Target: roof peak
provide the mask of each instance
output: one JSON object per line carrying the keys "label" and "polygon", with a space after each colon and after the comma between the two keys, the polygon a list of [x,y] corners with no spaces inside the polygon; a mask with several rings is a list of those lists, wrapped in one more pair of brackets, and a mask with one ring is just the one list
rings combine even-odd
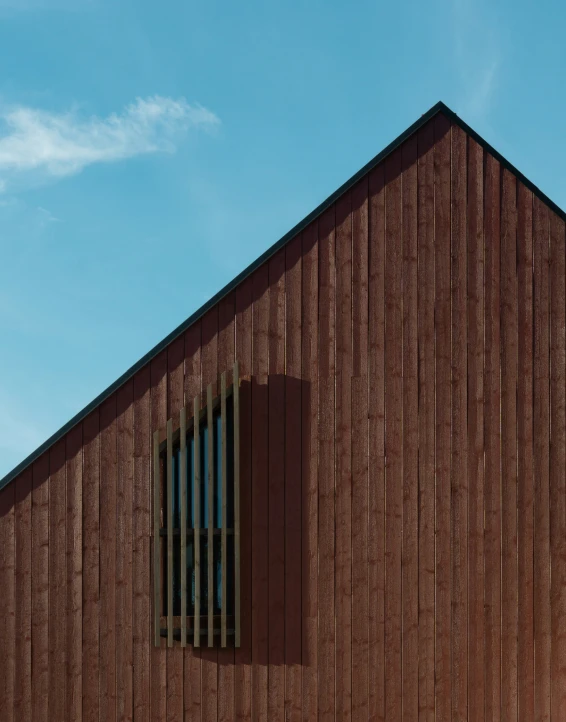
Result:
{"label": "roof peak", "polygon": [[566,213],[489,144],[442,101],[438,101],[418,119],[309,214],[262,254],[256,260],[169,334],[92,401],[49,438],[10,472],[0,480],[0,490],[8,484],[20,474],[43,453],[59,440],[151,360],[236,287],[250,274],[311,223],[373,168],[380,163],[406,140],[436,115],[441,112],[471,137],[515,176],[561,218],[566,221]]}

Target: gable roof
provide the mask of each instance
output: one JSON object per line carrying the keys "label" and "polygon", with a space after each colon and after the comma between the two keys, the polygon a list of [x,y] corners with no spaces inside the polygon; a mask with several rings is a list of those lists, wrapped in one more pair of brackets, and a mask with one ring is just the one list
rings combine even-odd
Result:
{"label": "gable roof", "polygon": [[0,481],[0,491],[20,474],[50,447],[61,438],[150,361],[222,299],[238,286],[249,275],[304,229],[371,170],[379,164],[406,140],[436,115],[442,113],[478,143],[486,151],[496,159],[564,221],[566,221],[566,213],[551,200],[507,160],[441,101],[430,109],[310,213],[209,300],[169,334],[107,388],[4,477]]}

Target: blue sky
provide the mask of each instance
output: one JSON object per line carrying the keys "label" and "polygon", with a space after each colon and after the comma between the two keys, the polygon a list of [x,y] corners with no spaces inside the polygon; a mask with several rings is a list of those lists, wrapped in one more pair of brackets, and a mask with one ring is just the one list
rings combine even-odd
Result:
{"label": "blue sky", "polygon": [[222,2],[111,0],[0,0],[0,469],[0,478],[436,102],[442,99],[560,205],[566,207],[565,79],[566,75],[565,8],[558,2],[443,0],[392,2],[313,0]]}

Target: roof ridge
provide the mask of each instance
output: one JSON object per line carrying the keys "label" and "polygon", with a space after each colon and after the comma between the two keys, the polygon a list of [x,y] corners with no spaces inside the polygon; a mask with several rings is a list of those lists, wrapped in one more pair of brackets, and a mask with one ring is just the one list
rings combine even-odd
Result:
{"label": "roof ridge", "polygon": [[171,332],[94,399],[19,464],[0,480],[0,491],[20,474],[43,453],[86,417],[91,412],[172,342],[243,281],[248,276],[318,217],[340,197],[357,183],[360,179],[381,162],[406,140],[436,115],[442,113],[463,130],[513,174],[530,190],[560,217],[566,221],[566,213],[544,193],[467,124],[443,102],[439,101],[426,112],[305,217],[211,298]]}

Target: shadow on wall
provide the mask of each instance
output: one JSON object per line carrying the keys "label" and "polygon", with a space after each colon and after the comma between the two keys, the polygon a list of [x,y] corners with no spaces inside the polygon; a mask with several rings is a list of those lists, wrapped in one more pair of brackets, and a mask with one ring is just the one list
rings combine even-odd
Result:
{"label": "shadow on wall", "polygon": [[[316,531],[317,495],[316,478],[310,479],[312,464],[306,463],[313,431],[310,426],[310,383],[282,374],[242,378],[240,392],[241,466],[241,646],[238,652],[238,661],[264,665],[308,664],[309,654],[305,632],[309,617],[316,630],[317,600],[312,598],[310,569],[316,569]],[[0,492],[0,517],[6,529],[14,529],[14,514],[8,526],[5,520],[19,503],[27,503],[35,512],[48,526],[31,536],[35,541],[41,537],[43,542],[39,551],[32,547],[32,557],[38,554],[48,566],[53,553],[45,554],[54,513],[69,532],[69,464],[75,464],[79,475],[85,461],[83,448],[97,438],[83,427],[84,441],[79,427],[58,442],[33,464],[33,504],[32,499],[32,467]],[[103,497],[116,503],[118,475],[115,469],[103,471],[104,459],[100,455],[100,478],[106,482],[103,496],[99,491],[100,514],[103,514]],[[83,574],[90,554],[88,536],[82,526]],[[97,435],[102,436],[111,426],[101,409]],[[81,495],[83,520],[86,500],[94,493],[85,486],[76,490]],[[134,457],[134,474],[140,473],[139,458]],[[151,459],[146,456],[145,474],[150,475]],[[99,534],[95,544],[102,558],[102,542]],[[309,511],[315,526],[311,530],[306,522]],[[151,568],[147,566],[147,585],[151,585]],[[149,550],[151,527],[146,532]],[[128,411],[118,403],[118,412]],[[141,486],[134,477],[134,488]],[[146,509],[147,519],[152,519],[151,513]],[[131,579],[126,587],[134,587]],[[314,453],[316,471],[316,443]],[[100,604],[99,596],[93,603]]]}

